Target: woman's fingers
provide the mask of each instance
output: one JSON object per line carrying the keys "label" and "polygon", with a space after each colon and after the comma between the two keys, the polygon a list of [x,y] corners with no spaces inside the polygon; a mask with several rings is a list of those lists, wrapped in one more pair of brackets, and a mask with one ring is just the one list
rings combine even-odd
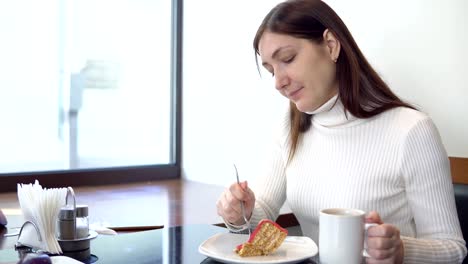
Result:
{"label": "woman's fingers", "polygon": [[238,201],[242,201],[246,202],[247,201],[251,198],[249,194],[249,190],[250,190],[247,185],[247,182],[243,182],[239,184],[236,183],[231,185],[229,189],[233,197],[237,199]]}
{"label": "woman's fingers", "polygon": [[370,256],[370,258],[366,258],[366,263],[378,264],[393,263],[401,263],[403,258],[403,243],[400,237],[400,232],[398,228],[390,224],[382,224],[382,222],[379,215],[377,213],[371,212],[366,217],[366,222],[377,223],[381,223],[380,225],[369,227],[367,234],[367,247],[366,251]]}
{"label": "woman's fingers", "polygon": [[400,237],[399,236],[399,231],[395,226],[388,224],[381,224],[377,226],[373,226],[369,228],[367,233],[369,237],[385,237],[390,238],[396,236]]}
{"label": "woman's fingers", "polygon": [[241,202],[243,202],[245,206],[245,212],[247,217],[250,218],[255,202],[255,197],[252,191],[248,186],[247,182],[243,182],[239,184],[235,183],[230,186],[227,190],[225,190],[217,202],[217,207],[218,215],[222,216],[225,220],[231,223],[236,224],[241,224],[245,222],[243,218],[241,206]]}
{"label": "woman's fingers", "polygon": [[240,201],[244,202],[245,212],[246,210],[246,215],[249,219],[253,209],[253,208],[255,204],[255,196],[252,190],[248,187],[248,183],[245,181],[238,184],[232,184],[229,189],[231,193],[233,200],[228,201],[231,203],[231,207],[240,209]]}
{"label": "woman's fingers", "polygon": [[[384,250],[399,247],[401,242],[398,229],[397,229],[390,225],[382,224],[384,225],[369,228],[367,241],[367,247],[370,249],[380,249]],[[384,227],[388,225],[388,228]]]}
{"label": "woman's fingers", "polygon": [[396,250],[394,249],[396,248],[382,249],[374,249],[368,248],[366,250],[369,255],[372,256],[373,259],[380,260],[391,258],[394,254]]}
{"label": "woman's fingers", "polygon": [[240,219],[241,218],[240,207],[238,208],[231,202],[233,198],[229,198],[227,197],[231,196],[229,192],[224,191],[217,203],[217,207],[218,215],[219,215],[228,222],[236,224]]}
{"label": "woman's fingers", "polygon": [[374,223],[381,224],[383,223],[381,219],[379,214],[376,211],[372,211],[367,214],[365,219],[366,223]]}

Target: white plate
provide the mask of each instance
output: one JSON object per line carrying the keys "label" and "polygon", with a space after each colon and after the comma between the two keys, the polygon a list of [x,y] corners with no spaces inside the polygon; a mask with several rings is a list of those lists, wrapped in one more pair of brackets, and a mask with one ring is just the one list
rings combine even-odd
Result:
{"label": "white plate", "polygon": [[228,263],[264,264],[285,263],[296,263],[314,256],[318,253],[318,248],[314,241],[308,237],[298,236],[288,236],[277,250],[273,253],[267,256],[245,257],[241,257],[234,252],[236,246],[245,242],[248,240],[248,235],[231,233],[220,233],[211,237],[202,243],[199,247],[199,252],[204,255],[221,262]]}

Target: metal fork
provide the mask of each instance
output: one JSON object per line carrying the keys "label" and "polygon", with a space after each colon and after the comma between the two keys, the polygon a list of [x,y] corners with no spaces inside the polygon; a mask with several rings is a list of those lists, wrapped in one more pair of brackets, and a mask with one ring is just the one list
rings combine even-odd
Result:
{"label": "metal fork", "polygon": [[[245,222],[245,226],[243,230],[247,229],[248,231],[249,237],[251,234],[251,228],[250,221],[247,219],[245,211],[244,202],[240,201],[241,209],[243,218]],[[235,169],[237,181],[238,184],[240,184],[238,172],[237,168],[235,164],[233,164]]]}

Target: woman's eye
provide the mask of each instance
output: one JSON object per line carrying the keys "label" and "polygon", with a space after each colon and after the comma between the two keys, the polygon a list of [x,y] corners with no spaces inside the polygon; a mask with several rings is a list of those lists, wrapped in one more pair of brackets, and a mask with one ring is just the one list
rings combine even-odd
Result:
{"label": "woman's eye", "polygon": [[290,56],[292,57],[289,57],[283,61],[286,63],[289,63],[293,61],[295,57],[296,56]]}

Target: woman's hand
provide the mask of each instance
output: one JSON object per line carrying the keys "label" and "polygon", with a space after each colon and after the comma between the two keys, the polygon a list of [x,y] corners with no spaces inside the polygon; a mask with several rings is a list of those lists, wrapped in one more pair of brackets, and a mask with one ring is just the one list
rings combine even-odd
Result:
{"label": "woman's hand", "polygon": [[403,263],[404,251],[403,243],[400,237],[400,233],[399,229],[392,225],[383,223],[378,213],[372,210],[366,217],[366,223],[375,223],[380,224],[377,226],[369,227],[367,234],[367,252],[370,256],[370,258],[366,258],[366,263],[376,264],[397,263]]}
{"label": "woman's hand", "polygon": [[245,213],[248,220],[250,219],[253,209],[255,202],[255,197],[253,192],[248,186],[247,181],[246,181],[239,184],[235,183],[225,190],[220,197],[217,202],[217,210],[218,214],[226,221],[232,224],[237,225],[241,225],[245,223],[243,217],[240,203],[244,202]]}

